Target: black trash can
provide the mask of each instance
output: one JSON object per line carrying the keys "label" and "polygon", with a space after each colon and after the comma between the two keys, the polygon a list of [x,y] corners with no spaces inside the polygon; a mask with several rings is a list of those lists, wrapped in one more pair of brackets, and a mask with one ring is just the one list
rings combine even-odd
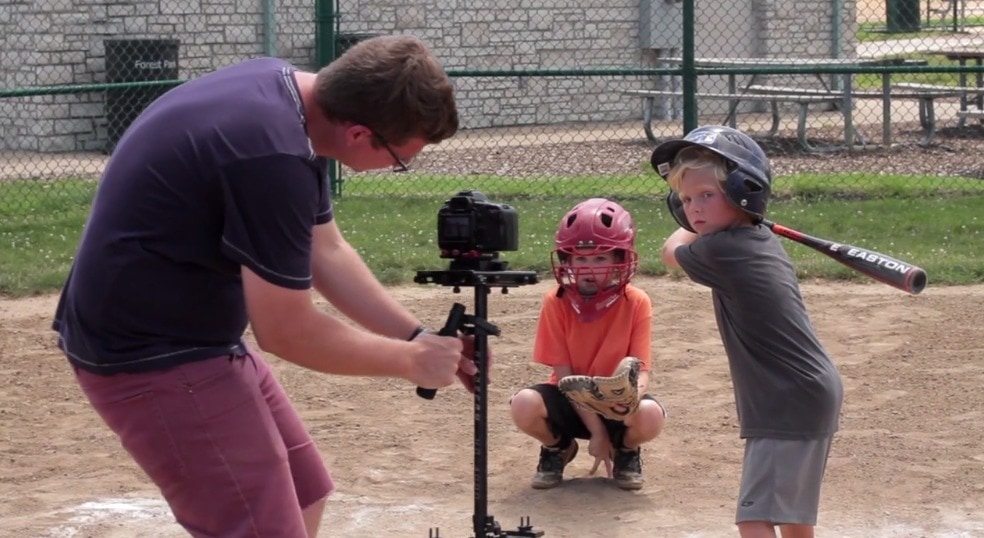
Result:
{"label": "black trash can", "polygon": [[384,34],[370,33],[337,33],[335,41],[335,54],[336,58],[339,57],[353,46],[358,43],[364,40],[382,35]]}
{"label": "black trash can", "polygon": [[[116,39],[105,41],[106,82],[132,82],[179,79],[179,39]],[[111,153],[127,128],[150,103],[172,87],[146,87],[127,89],[112,89],[106,91],[105,113],[107,118],[108,132],[107,153]]]}
{"label": "black trash can", "polygon": [[920,4],[919,0],[886,0],[887,31],[892,33],[909,32],[916,32],[920,30],[921,26],[921,21]]}

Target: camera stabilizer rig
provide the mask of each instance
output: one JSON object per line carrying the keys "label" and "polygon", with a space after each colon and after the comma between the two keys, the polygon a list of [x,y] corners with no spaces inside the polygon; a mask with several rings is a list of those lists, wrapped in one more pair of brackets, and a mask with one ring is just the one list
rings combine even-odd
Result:
{"label": "camera stabilizer rig", "polygon": [[[510,287],[537,283],[537,274],[532,271],[507,271],[508,263],[499,259],[498,250],[516,250],[518,242],[517,220],[515,210],[508,206],[489,203],[482,193],[475,191],[462,191],[446,203],[438,213],[438,240],[442,258],[451,258],[450,269],[443,271],[418,271],[414,281],[423,284],[431,283],[454,288],[453,293],[460,293],[462,287],[474,287],[475,314],[465,315],[465,306],[459,303],[453,305],[446,322],[439,335],[452,336],[460,332],[475,335],[474,359],[478,370],[475,381],[474,490],[473,538],[540,537],[545,532],[533,529],[528,516],[522,518],[516,530],[503,530],[487,510],[487,455],[488,433],[487,409],[488,335],[500,335],[500,329],[487,321],[487,299],[492,287],[500,287],[505,295]],[[417,394],[426,399],[434,399],[437,390],[417,387]],[[441,538],[439,528],[430,528],[427,538]]]}

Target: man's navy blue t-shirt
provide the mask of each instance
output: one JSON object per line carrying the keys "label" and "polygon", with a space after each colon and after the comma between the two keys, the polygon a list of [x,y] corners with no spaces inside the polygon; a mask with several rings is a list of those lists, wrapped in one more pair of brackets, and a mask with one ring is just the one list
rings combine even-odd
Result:
{"label": "man's navy blue t-shirt", "polygon": [[174,88],[155,101],[134,121],[118,144],[101,180],[71,272],[63,289],[52,328],[59,332],[59,344],[74,365],[97,374],[149,371],[237,351],[248,321],[241,278],[243,265],[270,283],[295,290],[311,287],[311,243],[313,226],[331,221],[332,209],[325,178],[328,161],[315,155],[305,130],[305,112],[290,64],[266,57],[227,67]]}

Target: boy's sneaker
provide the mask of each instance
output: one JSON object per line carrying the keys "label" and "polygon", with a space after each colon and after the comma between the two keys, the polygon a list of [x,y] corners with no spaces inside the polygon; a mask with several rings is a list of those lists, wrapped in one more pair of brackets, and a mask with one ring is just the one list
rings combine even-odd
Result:
{"label": "boy's sneaker", "polygon": [[618,487],[624,490],[636,490],[641,489],[644,483],[641,467],[641,446],[633,450],[619,448],[615,450],[613,465],[613,473],[614,479]]}
{"label": "boy's sneaker", "polygon": [[536,473],[532,480],[531,484],[534,489],[549,489],[558,486],[562,481],[563,471],[566,466],[576,455],[578,451],[578,446],[575,440],[571,440],[567,447],[559,448],[541,446],[539,461]]}

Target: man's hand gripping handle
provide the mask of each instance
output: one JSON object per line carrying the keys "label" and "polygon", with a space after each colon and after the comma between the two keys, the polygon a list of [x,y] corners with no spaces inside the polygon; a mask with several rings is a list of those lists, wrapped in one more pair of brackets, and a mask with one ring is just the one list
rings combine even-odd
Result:
{"label": "man's hand gripping handle", "polygon": [[[458,335],[458,332],[464,321],[465,311],[465,305],[458,303],[454,303],[450,310],[449,315],[444,326],[438,333],[439,336],[443,336],[454,337]],[[432,400],[436,395],[437,389],[418,387],[416,389],[417,395],[425,399]]]}

